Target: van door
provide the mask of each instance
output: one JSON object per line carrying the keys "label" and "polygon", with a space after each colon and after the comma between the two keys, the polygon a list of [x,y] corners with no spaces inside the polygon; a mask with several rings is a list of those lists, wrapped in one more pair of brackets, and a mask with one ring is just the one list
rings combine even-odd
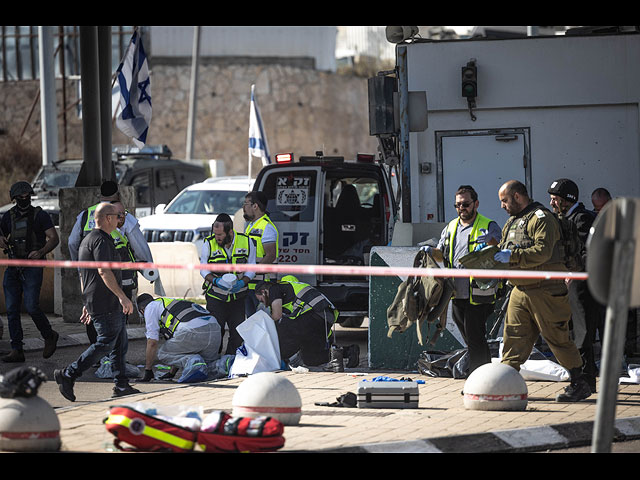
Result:
{"label": "van door", "polygon": [[[279,230],[279,256],[277,262],[281,264],[314,265],[320,264],[319,227],[321,221],[320,206],[322,205],[321,172],[318,167],[302,167],[296,164],[295,168],[279,167],[266,171],[257,189],[263,191],[268,198],[267,211],[269,216]],[[296,275],[300,281],[316,286],[316,275]],[[285,274],[279,274],[279,278]]]}

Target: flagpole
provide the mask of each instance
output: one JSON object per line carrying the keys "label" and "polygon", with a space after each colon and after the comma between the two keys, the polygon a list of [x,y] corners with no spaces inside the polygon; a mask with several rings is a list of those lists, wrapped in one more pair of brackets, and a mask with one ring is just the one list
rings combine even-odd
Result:
{"label": "flagpole", "polygon": [[[252,160],[251,148],[249,148],[248,151],[248,181],[250,184],[251,180]],[[255,85],[253,83],[251,86],[250,109],[253,108],[251,104],[254,98],[254,89]],[[250,112],[250,119],[251,117],[251,110]]]}

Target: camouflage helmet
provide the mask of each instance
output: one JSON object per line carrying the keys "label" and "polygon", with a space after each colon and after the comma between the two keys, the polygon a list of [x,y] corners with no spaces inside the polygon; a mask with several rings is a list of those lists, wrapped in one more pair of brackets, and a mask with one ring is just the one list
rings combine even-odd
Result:
{"label": "camouflage helmet", "polygon": [[11,200],[18,196],[24,195],[26,194],[33,195],[34,193],[32,186],[28,182],[24,181],[18,181],[11,186],[10,191],[10,196]]}

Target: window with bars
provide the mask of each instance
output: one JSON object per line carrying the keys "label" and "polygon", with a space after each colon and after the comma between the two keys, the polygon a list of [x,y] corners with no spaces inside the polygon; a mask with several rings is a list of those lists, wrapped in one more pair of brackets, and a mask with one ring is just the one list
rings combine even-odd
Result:
{"label": "window with bars", "polygon": [[[0,81],[39,80],[39,69],[38,26],[0,26]],[[79,26],[59,26],[54,28],[53,41],[55,72],[56,77],[68,77],[80,74],[80,43]],[[134,26],[112,26],[112,70],[115,71],[123,57],[134,30]],[[140,26],[139,30],[144,39],[144,28]]]}

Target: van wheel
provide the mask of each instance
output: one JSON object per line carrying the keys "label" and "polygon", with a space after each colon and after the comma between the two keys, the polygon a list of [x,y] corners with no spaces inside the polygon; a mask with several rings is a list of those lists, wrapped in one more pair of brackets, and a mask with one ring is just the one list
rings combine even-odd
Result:
{"label": "van wheel", "polygon": [[342,326],[346,328],[357,328],[361,326],[364,320],[364,316],[351,316],[349,317],[339,317],[338,323]]}

